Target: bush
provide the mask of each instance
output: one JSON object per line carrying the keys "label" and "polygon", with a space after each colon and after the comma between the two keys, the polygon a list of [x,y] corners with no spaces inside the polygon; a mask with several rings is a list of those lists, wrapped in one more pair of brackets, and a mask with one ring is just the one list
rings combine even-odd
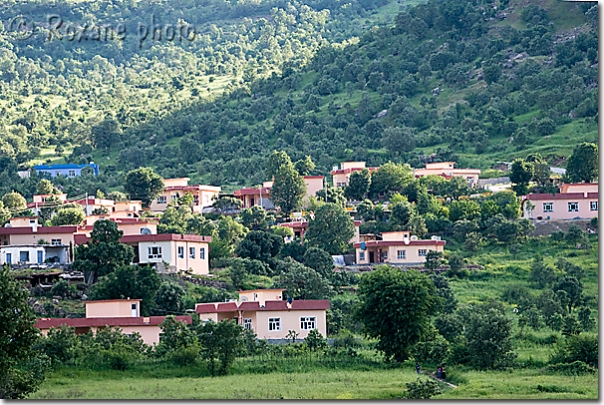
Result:
{"label": "bush", "polygon": [[176,365],[181,366],[188,366],[195,363],[200,353],[200,349],[198,345],[193,345],[188,347],[180,347],[176,349],[169,353],[168,357],[169,361]]}
{"label": "bush", "polygon": [[68,281],[62,279],[55,284],[53,286],[51,290],[51,295],[56,296],[60,296],[64,298],[70,298],[75,296],[76,290],[75,286],[70,285]]}
{"label": "bush", "polygon": [[598,339],[597,335],[587,334],[579,334],[581,335],[570,336],[566,341],[556,352],[552,357],[550,361],[551,364],[572,363],[578,361],[583,362],[592,367],[597,368],[598,366]]}
{"label": "bush", "polygon": [[581,361],[575,361],[571,363],[560,363],[554,364],[547,366],[544,370],[545,372],[558,373],[569,376],[577,376],[596,373],[597,371],[595,368]]}
{"label": "bush", "polygon": [[502,294],[502,299],[509,303],[517,303],[526,301],[531,299],[532,295],[530,290],[526,286],[518,284],[509,284],[506,288]]}
{"label": "bush", "polygon": [[423,380],[419,378],[414,382],[406,383],[407,391],[405,395],[405,399],[428,399],[434,396],[439,395],[443,392],[435,381],[431,379],[427,379]]}

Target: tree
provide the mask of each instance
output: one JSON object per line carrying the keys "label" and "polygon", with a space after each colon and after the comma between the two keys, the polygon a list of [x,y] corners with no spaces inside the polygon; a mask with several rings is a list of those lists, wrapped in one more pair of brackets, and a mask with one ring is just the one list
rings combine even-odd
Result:
{"label": "tree", "polygon": [[[359,283],[357,294],[360,300],[356,317],[364,324],[363,330],[366,335],[379,339],[377,348],[385,354],[387,358],[400,362],[408,358],[410,348],[421,339],[430,326],[430,316],[434,315],[440,301],[433,282],[425,275],[413,270],[403,272],[399,269],[384,266],[380,266],[377,270],[363,275]],[[387,301],[390,305],[384,305]]]}
{"label": "tree", "polygon": [[38,183],[36,187],[36,194],[43,195],[48,195],[53,194],[54,190],[54,186],[53,186],[52,182],[46,179],[41,179]]}
{"label": "tree", "polygon": [[283,262],[284,269],[281,272],[278,283],[281,287],[286,289],[285,293],[289,298],[305,300],[314,299],[328,299],[331,293],[331,289],[328,281],[324,278],[316,271],[311,268],[297,262],[290,258],[286,258]]}
{"label": "tree", "polygon": [[479,204],[475,201],[471,200],[458,200],[451,202],[449,208],[449,219],[453,222],[460,220],[467,220],[471,221],[474,219],[480,218],[481,214],[481,208]]}
{"label": "tree", "polygon": [[269,156],[265,165],[265,175],[268,180],[272,179],[283,166],[287,166],[292,165],[291,159],[286,152],[282,151],[273,151],[270,156]]}
{"label": "tree", "polygon": [[523,195],[527,194],[528,190],[528,185],[531,180],[533,176],[534,171],[532,164],[522,159],[518,158],[513,161],[509,177],[512,183],[512,189],[515,191],[517,195]]}
{"label": "tree", "polygon": [[333,255],[347,251],[349,242],[355,234],[354,221],[342,206],[331,203],[326,203],[318,208],[314,214],[314,218],[309,219],[308,230],[305,236],[305,240],[308,245],[318,247]]}
{"label": "tree", "polygon": [[75,258],[73,265],[74,269],[84,272],[87,284],[95,283],[99,277],[106,275],[114,271],[121,266],[129,265],[135,256],[132,247],[119,242],[124,233],[117,228],[117,223],[107,220],[97,220],[94,225],[91,235],[91,240],[85,244],[76,247]]}
{"label": "tree", "polygon": [[554,270],[551,266],[546,265],[543,261],[538,258],[533,262],[531,266],[531,270],[529,276],[529,280],[537,284],[538,287],[542,289],[549,285],[553,284],[556,280],[556,276]]}
{"label": "tree", "polygon": [[567,172],[566,174],[569,180],[574,183],[579,182],[591,182],[598,177],[598,147],[596,144],[583,142],[575,147],[572,154],[568,159],[567,166]]}
{"label": "tree", "polygon": [[158,175],[150,168],[143,167],[138,169],[133,170],[127,173],[124,188],[132,200],[141,200],[145,206],[149,206],[153,200],[159,196],[164,189],[164,183],[162,177]]}
{"label": "tree", "polygon": [[303,256],[304,264],[318,272],[322,277],[329,279],[332,275],[334,267],[332,256],[327,252],[319,248],[315,247],[311,247],[307,249]]}
{"label": "tree", "polygon": [[271,214],[267,214],[266,210],[262,207],[258,206],[254,206],[250,208],[246,208],[241,211],[241,221],[243,225],[249,229],[256,230],[261,230],[266,231],[269,227],[269,221],[274,223],[274,216]]}
{"label": "tree", "polygon": [[217,210],[221,215],[232,210],[237,210],[244,204],[239,198],[227,196],[221,196],[213,203],[212,207]]}
{"label": "tree", "polygon": [[[228,369],[235,359],[237,355],[243,348],[243,328],[235,322],[225,319],[218,323],[211,321],[200,324],[197,328],[197,335],[202,347],[201,351],[202,357],[208,361],[211,375],[215,376],[216,374],[223,375],[227,374]],[[216,362],[219,362],[218,370],[216,370]]]}
{"label": "tree", "polygon": [[570,276],[566,276],[561,280],[554,286],[553,290],[557,292],[561,290],[566,292],[566,295],[568,299],[568,313],[572,312],[572,309],[580,304],[582,300],[582,296],[583,286],[581,282],[577,278]]}
{"label": "tree", "polygon": [[154,310],[158,315],[173,314],[179,314],[183,312],[185,308],[184,305],[184,300],[185,290],[178,284],[171,282],[162,282],[154,297],[155,306]]}
{"label": "tree", "polygon": [[9,209],[4,207],[4,205],[2,201],[0,201],[0,226],[2,226],[9,221],[12,216],[12,215]]}
{"label": "tree", "polygon": [[357,218],[363,219],[365,221],[371,220],[375,218],[374,212],[375,208],[371,200],[365,199],[358,204],[356,208],[357,214]]}
{"label": "tree", "polygon": [[155,295],[161,285],[161,281],[155,270],[149,266],[141,266],[123,265],[112,272],[100,278],[98,282],[88,290],[89,298],[95,300],[122,299],[132,298],[133,299],[141,299],[141,316],[149,316],[151,313]]}
{"label": "tree", "polygon": [[487,84],[491,84],[497,82],[501,76],[501,68],[498,64],[493,64],[493,65],[486,67],[483,69],[483,73],[484,79]]}
{"label": "tree", "polygon": [[84,212],[81,208],[62,208],[57,211],[57,213],[52,217],[51,222],[53,226],[70,225],[80,225],[84,220],[86,216]]}
{"label": "tree", "polygon": [[[161,330],[159,343],[155,348],[156,353],[161,356],[174,352],[180,349],[192,347],[199,353],[198,344],[196,335],[187,324],[182,321],[177,321],[174,315],[167,315],[164,321],[160,325]],[[192,357],[195,359],[196,355]]]}
{"label": "tree", "polygon": [[463,255],[462,257],[459,253],[455,253],[450,255],[448,259],[448,263],[450,267],[450,271],[452,275],[457,275],[464,267],[464,262]]}
{"label": "tree", "polygon": [[342,206],[346,206],[346,199],[344,195],[344,189],[342,188],[331,187],[329,184],[325,188],[318,190],[315,194],[318,200],[329,203],[334,203]]}
{"label": "tree", "polygon": [[443,256],[442,252],[439,252],[431,250],[427,253],[426,258],[424,265],[425,268],[433,271],[434,270],[439,267]]}
{"label": "tree", "polygon": [[287,214],[300,208],[304,196],[306,195],[307,187],[302,176],[299,175],[290,160],[289,163],[281,166],[275,174],[273,185],[270,193],[271,198],[275,205],[279,207],[283,212]]}
{"label": "tree", "polygon": [[237,246],[234,253],[239,257],[244,258],[248,258],[267,262],[278,254],[283,244],[283,239],[272,233],[264,231],[250,231],[245,237]]}
{"label": "tree", "polygon": [[310,156],[307,156],[303,159],[301,159],[295,162],[294,167],[298,174],[302,176],[306,176],[310,174],[315,168],[315,164]]}
{"label": "tree", "polygon": [[36,317],[27,301],[29,296],[27,291],[10,273],[9,265],[4,265],[0,270],[0,319],[0,398],[7,399],[21,399],[38,390],[45,377],[45,372],[49,365],[48,357],[34,350],[34,346],[39,340],[39,330],[35,327]]}
{"label": "tree", "polygon": [[404,201],[394,204],[391,208],[391,218],[393,222],[394,222],[403,228],[406,228],[409,221],[414,213],[413,207],[408,201]]}
{"label": "tree", "polygon": [[412,130],[406,127],[390,127],[383,131],[382,142],[385,148],[398,155],[402,153],[412,151],[416,145],[415,136]]}
{"label": "tree", "polygon": [[218,222],[217,226],[219,239],[231,245],[237,244],[240,240],[244,238],[248,230],[241,224],[229,216],[223,216]]}
{"label": "tree", "polygon": [[348,185],[344,189],[344,195],[347,199],[352,200],[360,201],[364,199],[369,191],[371,183],[371,175],[368,169],[365,168],[359,171],[355,171],[350,175]]}
{"label": "tree", "polygon": [[25,198],[17,192],[13,191],[6,194],[2,197],[2,202],[7,209],[12,210],[17,210],[26,208],[27,204]]}
{"label": "tree", "polygon": [[380,168],[373,173],[371,178],[370,193],[372,197],[376,198],[389,192],[393,193],[402,191],[407,184],[413,180],[413,171],[408,164],[403,165],[399,165],[389,162],[379,167]]}
{"label": "tree", "polygon": [[186,234],[192,234],[206,236],[214,236],[217,232],[217,228],[211,220],[200,214],[192,214],[186,221]]}

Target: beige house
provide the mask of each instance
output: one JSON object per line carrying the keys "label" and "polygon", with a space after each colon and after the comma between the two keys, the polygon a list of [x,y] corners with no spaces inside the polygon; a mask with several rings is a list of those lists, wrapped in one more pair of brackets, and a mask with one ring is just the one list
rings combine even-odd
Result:
{"label": "beige house", "polygon": [[428,252],[431,251],[444,252],[444,247],[446,242],[437,237],[422,241],[408,231],[400,231],[396,232],[383,232],[381,240],[375,235],[362,235],[363,240],[354,244],[356,251],[356,264],[388,263],[414,265],[424,263]]}
{"label": "beige house", "polygon": [[306,338],[310,330],[317,329],[323,336],[327,336],[326,321],[326,311],[330,306],[329,300],[294,300],[290,303],[276,297],[282,297],[282,290],[254,290],[250,291],[239,291],[240,297],[239,301],[220,303],[205,303],[196,305],[195,312],[200,315],[200,320],[205,321],[211,320],[217,322],[227,319],[235,321],[246,329],[253,330],[260,339],[285,339],[290,331],[294,331],[299,338]]}
{"label": "beige house", "polygon": [[119,230],[123,232],[124,235],[134,235],[157,234],[157,220],[152,220],[126,217],[122,218],[114,218],[113,213],[108,215],[98,215],[85,217],[85,225],[78,227],[78,234],[85,234],[89,236],[91,231],[94,229],[94,224],[99,220],[109,220],[117,224]]}
{"label": "beige house", "polygon": [[524,218],[540,220],[566,220],[579,218],[584,219],[589,219],[598,216],[598,183],[579,183],[577,184],[563,184],[560,188],[560,192],[555,195],[543,193],[529,194],[523,197],[522,205]]}
{"label": "beige house", "polygon": [[205,185],[188,185],[190,178],[176,178],[174,179],[164,179],[164,191],[150,204],[150,210],[154,212],[162,212],[167,208],[169,203],[176,202],[179,198],[183,196],[188,192],[192,194],[194,198],[193,211],[197,213],[201,213],[203,208],[210,207],[221,191],[220,187]]}
{"label": "beige house", "polygon": [[[35,326],[40,329],[42,334],[46,336],[51,328],[58,328],[63,325],[75,328],[75,334],[85,334],[91,331],[95,333],[99,330],[109,327],[120,327],[125,334],[139,333],[145,343],[151,345],[159,343],[161,330],[159,326],[165,319],[165,316],[140,317],[140,299],[123,299],[121,300],[113,300],[91,301],[86,302],[86,318],[45,318],[39,319]],[[190,316],[175,316],[176,320],[191,324],[192,320]]]}
{"label": "beige house", "polygon": [[439,162],[437,163],[427,163],[425,168],[421,169],[415,169],[414,174],[416,178],[432,175],[441,176],[446,178],[457,177],[463,177],[467,179],[468,185],[470,187],[475,187],[478,183],[479,177],[481,173],[481,169],[459,169],[455,168],[455,162]]}
{"label": "beige house", "polygon": [[[235,197],[239,198],[243,202],[242,207],[245,208],[250,208],[254,206],[260,206],[268,210],[275,209],[275,206],[271,199],[270,193],[273,185],[273,181],[265,181],[260,187],[251,187],[239,189],[234,192]],[[324,176],[303,176],[307,191],[303,199],[305,201],[309,201],[310,196],[315,196],[317,191],[323,189],[324,185]]]}
{"label": "beige house", "polygon": [[[356,171],[360,171],[366,168],[366,162],[341,162],[339,168],[336,165],[331,172],[334,187],[344,187],[349,185],[349,179],[351,174]],[[378,169],[377,167],[369,167],[368,170],[370,171],[374,171]]]}
{"label": "beige house", "polygon": [[15,219],[15,223],[20,223],[20,221],[25,221],[29,222],[29,226],[13,226],[0,228],[0,244],[5,245],[34,245],[43,240],[48,244],[56,246],[66,246],[73,245],[74,241],[74,235],[77,230],[77,226],[52,226],[50,227],[38,226],[37,219],[33,218],[29,218],[23,219],[19,218]]}
{"label": "beige house", "polygon": [[[285,238],[286,243],[292,242],[296,238],[300,238],[303,242],[305,234],[308,230],[308,221],[303,217],[298,220],[293,221],[284,223],[280,223],[279,226],[291,228],[295,236],[291,237]],[[360,241],[360,232],[359,230],[362,223],[360,220],[354,220],[355,235],[348,243],[355,243]]]}

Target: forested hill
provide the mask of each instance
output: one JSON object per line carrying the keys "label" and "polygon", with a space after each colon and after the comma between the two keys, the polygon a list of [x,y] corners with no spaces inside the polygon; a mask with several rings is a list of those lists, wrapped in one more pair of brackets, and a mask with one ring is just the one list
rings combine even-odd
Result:
{"label": "forested hill", "polygon": [[[335,1],[274,4],[269,19],[245,19],[232,22],[235,32],[210,24],[203,44],[157,45],[133,54],[131,49],[118,51],[114,59],[106,59],[108,50],[117,44],[98,44],[101,56],[83,58],[67,43],[16,48],[11,41],[3,52],[2,98],[3,120],[2,149],[18,164],[52,157],[56,162],[94,159],[106,174],[93,181],[74,180],[89,192],[117,187],[124,172],[139,166],[153,166],[163,177],[188,176],[195,180],[230,188],[262,182],[265,158],[272,149],[283,149],[295,160],[308,154],[316,163],[315,173],[324,175],[340,160],[364,160],[375,166],[390,160],[422,165],[421,157],[435,152],[440,158],[486,169],[495,163],[536,152],[560,166],[578,141],[597,142],[597,7],[592,3],[462,0],[430,1],[406,9],[388,21],[394,2],[368,12],[362,1],[345,4]],[[98,2],[108,17],[113,10],[143,5],[135,2]],[[4,162],[3,187],[9,177],[19,186],[11,172],[16,166]],[[167,4],[178,11],[182,2],[145,2],[150,7]],[[219,0],[200,2],[216,12]],[[64,56],[62,65],[51,60],[53,51]],[[218,89],[225,94],[204,100],[203,94],[218,94]],[[259,11],[266,3],[257,1]]]}

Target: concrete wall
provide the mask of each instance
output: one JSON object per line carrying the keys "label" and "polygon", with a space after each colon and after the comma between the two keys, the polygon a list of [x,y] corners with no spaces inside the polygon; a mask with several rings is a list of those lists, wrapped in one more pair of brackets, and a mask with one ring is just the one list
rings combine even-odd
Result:
{"label": "concrete wall", "polygon": [[92,301],[86,302],[86,318],[121,317],[133,317],[132,309],[131,305],[136,304],[136,317],[140,316],[140,300],[134,299],[133,300],[103,301],[96,302]]}
{"label": "concrete wall", "polygon": [[[589,219],[598,216],[598,210],[592,210],[592,202],[595,203],[597,208],[598,202],[598,198],[579,199],[575,198],[565,199],[553,199],[551,200],[539,200],[533,201],[529,200],[524,202],[524,217],[532,219],[551,219],[549,220],[563,219],[584,218]],[[569,203],[578,203],[578,212],[569,212],[568,207]],[[551,204],[553,209],[552,212],[547,212],[543,209],[545,204]],[[535,206],[532,210],[528,210],[529,201]]]}
{"label": "concrete wall", "polygon": [[[308,334],[309,330],[302,330],[300,327],[300,317],[316,317],[316,328],[323,336],[327,336],[326,331],[326,314],[325,310],[313,310],[269,311],[256,311],[257,323],[252,325],[255,332],[260,339],[283,339],[287,335],[289,330],[293,330],[297,332],[299,338],[305,338]],[[281,331],[268,331],[269,318],[281,318]]]}

